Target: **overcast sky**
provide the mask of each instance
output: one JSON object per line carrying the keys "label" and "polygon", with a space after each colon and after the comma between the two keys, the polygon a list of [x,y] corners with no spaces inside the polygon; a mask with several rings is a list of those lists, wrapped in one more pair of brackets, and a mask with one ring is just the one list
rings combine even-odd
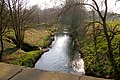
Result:
{"label": "overcast sky", "polygon": [[[38,4],[41,8],[42,9],[46,8],[45,7],[45,4],[47,8],[50,8],[54,6],[58,6],[62,3],[58,0],[29,0],[30,5],[33,5]],[[66,0],[62,0],[60,1],[64,1]]]}
{"label": "overcast sky", "polygon": [[[42,9],[46,8],[45,7],[46,4],[46,7],[50,8],[54,6],[59,6],[61,3],[60,0],[29,0],[29,4],[32,5],[38,4],[41,8]],[[116,12],[120,14],[120,1],[116,3],[116,0],[108,0],[108,7],[109,11],[114,12]],[[90,4],[92,0],[89,0],[89,2]],[[61,0],[61,1],[65,1],[66,0]],[[101,0],[97,0],[99,1]],[[53,2],[54,1],[56,2]]]}

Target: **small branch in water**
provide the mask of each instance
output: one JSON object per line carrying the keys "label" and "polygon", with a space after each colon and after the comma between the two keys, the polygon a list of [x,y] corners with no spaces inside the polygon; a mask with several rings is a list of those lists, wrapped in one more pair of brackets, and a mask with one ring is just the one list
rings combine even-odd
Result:
{"label": "small branch in water", "polygon": [[44,52],[48,52],[50,49],[51,48],[43,48],[42,50],[42,47],[39,47],[40,51]]}

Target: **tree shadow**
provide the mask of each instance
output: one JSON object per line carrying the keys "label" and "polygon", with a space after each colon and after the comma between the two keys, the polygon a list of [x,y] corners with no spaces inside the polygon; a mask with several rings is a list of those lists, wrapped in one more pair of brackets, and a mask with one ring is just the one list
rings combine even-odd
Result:
{"label": "tree shadow", "polygon": [[16,47],[10,48],[8,48],[4,50],[4,53],[7,54],[11,54],[19,49],[19,48],[15,46]]}

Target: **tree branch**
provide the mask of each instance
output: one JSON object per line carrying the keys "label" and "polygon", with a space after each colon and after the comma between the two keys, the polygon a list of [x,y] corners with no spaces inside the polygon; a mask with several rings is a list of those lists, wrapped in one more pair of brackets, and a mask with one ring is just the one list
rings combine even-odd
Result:
{"label": "tree branch", "polygon": [[92,0],[94,3],[97,9],[96,10],[103,21],[104,18],[101,13],[99,9],[99,7],[96,1],[94,0]]}
{"label": "tree branch", "polygon": [[105,0],[105,10],[104,19],[106,19],[108,7],[107,6],[107,0]]}

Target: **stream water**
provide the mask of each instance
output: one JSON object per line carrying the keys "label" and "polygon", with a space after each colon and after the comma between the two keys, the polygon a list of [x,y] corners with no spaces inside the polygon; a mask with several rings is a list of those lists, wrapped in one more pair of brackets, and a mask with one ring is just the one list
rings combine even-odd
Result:
{"label": "stream water", "polygon": [[64,29],[62,33],[58,34],[55,35],[54,40],[51,46],[51,49],[47,52],[45,52],[37,62],[35,65],[35,68],[43,70],[54,71],[62,72],[66,73],[70,73],[75,74],[80,76],[85,73],[84,68],[84,62],[82,58],[81,60],[80,53],[74,49],[74,40],[73,42],[72,37],[69,36],[68,33],[67,29]]}

